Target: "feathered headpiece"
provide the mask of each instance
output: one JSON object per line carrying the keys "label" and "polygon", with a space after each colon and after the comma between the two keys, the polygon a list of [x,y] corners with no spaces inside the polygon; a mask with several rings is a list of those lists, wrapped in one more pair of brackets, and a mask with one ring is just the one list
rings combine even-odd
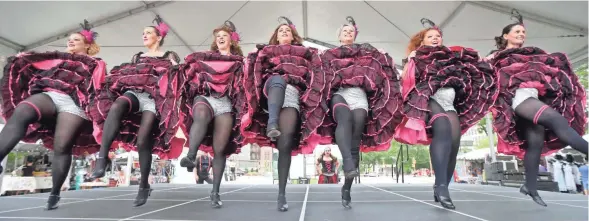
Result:
{"label": "feathered headpiece", "polygon": [[223,24],[231,30],[230,36],[232,41],[239,42],[240,40],[240,35],[238,34],[235,26],[231,21],[228,20]]}
{"label": "feathered headpiece", "polygon": [[284,16],[280,16],[278,19],[278,22],[281,24],[287,24],[290,28],[294,30],[295,28],[296,30],[296,26],[292,23],[292,21],[288,19],[288,18]]}
{"label": "feathered headpiece", "polygon": [[169,30],[169,26],[165,23],[163,21],[159,15],[156,15],[154,21],[157,25],[155,27],[158,31],[159,33],[162,37],[163,38],[166,36]]}
{"label": "feathered headpiece", "polygon": [[427,28],[428,29],[433,29],[437,30],[440,34],[442,37],[442,32],[440,28],[432,21],[426,18],[422,18],[420,22],[422,23],[423,27]]}
{"label": "feathered headpiece", "polygon": [[93,43],[97,37],[98,35],[98,33],[91,30],[91,27],[88,21],[85,18],[83,25],[81,22],[80,25],[82,27],[82,31],[79,32],[80,34],[84,36],[84,37],[88,43]]}
{"label": "feathered headpiece", "polygon": [[518,10],[514,9],[512,9],[511,15],[510,19],[516,22],[513,24],[518,24],[525,27],[523,22],[523,18],[521,14],[520,14]]}
{"label": "feathered headpiece", "polygon": [[359,32],[359,30],[357,26],[355,21],[352,16],[347,16],[346,19],[350,25],[352,25],[355,29],[356,34],[355,32],[356,38]]}

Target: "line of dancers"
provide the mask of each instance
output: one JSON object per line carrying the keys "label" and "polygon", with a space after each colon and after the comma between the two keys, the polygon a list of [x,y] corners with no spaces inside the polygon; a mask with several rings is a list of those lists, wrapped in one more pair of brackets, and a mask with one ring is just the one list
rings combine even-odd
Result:
{"label": "line of dancers", "polygon": [[[219,191],[227,156],[240,152],[240,147],[249,143],[277,148],[279,153],[278,165],[279,183],[277,205],[279,211],[288,211],[285,189],[292,155],[312,153],[316,145],[337,143],[341,153],[345,181],[341,191],[342,206],[350,209],[352,180],[359,174],[359,152],[386,151],[393,139],[403,143],[429,145],[432,164],[435,172],[434,199],[447,209],[455,209],[448,188],[456,162],[461,135],[491,111],[494,118],[493,125],[499,139],[498,152],[523,157],[527,181],[519,190],[541,205],[546,206],[538,194],[536,176],[541,155],[552,153],[567,145],[586,154],[588,143],[580,137],[586,125],[586,95],[566,56],[561,53],[549,54],[538,48],[524,45],[526,30],[521,16],[514,10],[515,22],[506,26],[496,39],[497,49],[483,59],[474,49],[458,46],[444,47],[442,31],[430,20],[422,19],[423,30],[411,37],[403,64],[403,72],[399,75],[391,56],[367,43],[355,43],[360,28],[352,17],[347,17],[336,34],[342,46],[321,52],[314,48],[305,47],[295,25],[287,17],[281,17],[268,43],[259,45],[245,57],[239,45],[240,37],[234,24],[228,21],[214,30],[210,51],[190,53],[183,62],[175,52],[161,50],[169,28],[158,15],[154,25],[144,27],[142,36],[146,51],[135,54],[129,62],[113,67],[107,74],[105,62],[96,56],[100,49],[97,43],[97,35],[85,20],[81,31],[70,35],[67,42],[67,52],[25,52],[9,58],[0,85],[2,116],[8,121],[0,134],[0,160],[4,159],[19,141],[34,142],[41,139],[44,145],[55,153],[52,169],[53,185],[46,209],[57,209],[60,198],[60,189],[66,178],[72,155],[99,152],[92,178],[104,177],[109,152],[120,147],[138,152],[142,177],[134,206],[144,205],[152,191],[148,179],[153,153],[164,159],[177,159],[188,142],[188,155],[181,159],[181,166],[192,172],[198,150],[213,153],[213,187],[210,195],[211,205],[217,208],[222,206]],[[188,141],[175,135],[180,129],[188,135]]]}

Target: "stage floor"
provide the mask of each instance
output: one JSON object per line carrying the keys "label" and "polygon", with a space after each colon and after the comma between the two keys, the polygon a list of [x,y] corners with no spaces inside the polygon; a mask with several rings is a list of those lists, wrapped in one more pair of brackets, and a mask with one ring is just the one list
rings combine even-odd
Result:
{"label": "stage floor", "polygon": [[369,221],[413,220],[418,221],[449,220],[455,221],[478,220],[549,220],[588,221],[588,201],[586,196],[546,192],[539,193],[549,206],[545,208],[534,203],[530,198],[519,193],[517,188],[459,184],[451,184],[451,195],[457,209],[453,211],[444,209],[433,201],[431,185],[399,184],[355,184],[352,189],[352,210],[346,210],[341,206],[340,195],[341,185],[287,185],[287,199],[290,207],[288,212],[280,212],[276,210],[277,185],[222,185],[221,198],[224,204],[222,209],[212,209],[209,204],[209,195],[212,185],[194,185],[162,184],[151,186],[154,190],[146,204],[135,209],[132,205],[138,186],[116,188],[72,191],[63,192],[58,210],[48,211],[43,210],[48,193],[4,197],[0,197],[0,220],[85,220],[176,221],[184,220],[261,221],[303,221],[344,221],[348,220]]}

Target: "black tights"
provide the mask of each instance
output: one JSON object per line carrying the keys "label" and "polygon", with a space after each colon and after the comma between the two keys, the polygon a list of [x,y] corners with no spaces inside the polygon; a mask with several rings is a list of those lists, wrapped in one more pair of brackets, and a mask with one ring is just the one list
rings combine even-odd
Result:
{"label": "black tights", "polygon": [[214,119],[213,144],[214,155],[213,162],[213,192],[219,192],[220,184],[222,179],[226,164],[225,149],[229,141],[232,130],[233,120],[231,113],[225,113],[216,117],[212,115],[212,110],[207,100],[201,97],[197,97],[194,101],[193,116],[193,122],[190,129],[189,136],[190,139],[189,144],[189,151],[187,156],[191,161],[195,160],[199,148],[207,132],[209,123]]}
{"label": "black tights", "polygon": [[457,156],[460,146],[461,135],[461,131],[459,119],[457,113],[453,111],[448,111],[446,113],[450,122],[451,130],[452,143],[449,162],[447,170],[447,179],[446,183],[448,186],[450,182],[451,182],[456,165]]}
{"label": "black tights", "polygon": [[[122,120],[130,113],[138,112],[139,101],[135,96],[129,93],[125,93],[122,97],[117,98],[110,108],[104,124],[101,144],[101,148],[99,152],[99,158],[104,159],[97,161],[96,168],[102,168],[106,167],[106,158],[107,160],[109,150],[114,140],[119,133]],[[136,146],[138,151],[139,157],[141,177],[139,185],[140,188],[145,188],[149,186],[149,177],[151,170],[153,141],[152,136],[152,130],[156,122],[156,115],[149,111],[143,111],[140,126],[137,135]]]}
{"label": "black tights", "polygon": [[[344,171],[347,172],[358,168],[359,164],[359,147],[365,127],[365,123],[367,115],[366,111],[362,109],[350,110],[344,98],[339,95],[334,95],[331,102],[332,109],[334,113],[334,117],[337,124],[335,134],[336,142],[343,157]],[[353,182],[354,178],[345,178],[344,188],[349,190]]]}
{"label": "black tights", "polygon": [[278,166],[279,184],[279,195],[284,195],[290,168],[292,155],[291,155],[294,142],[293,140],[297,132],[298,121],[299,119],[298,111],[294,108],[290,107],[286,108],[282,108],[285,97],[286,81],[280,76],[276,75],[271,77],[267,80],[265,88],[267,93],[268,107],[269,117],[268,122],[268,126],[278,123],[280,134],[277,141],[277,148],[279,152]]}
{"label": "black tights", "polygon": [[[456,162],[456,158],[459,148],[461,131],[457,114],[454,112],[446,111],[434,100],[430,98],[429,105],[430,113],[429,120],[432,127],[433,137],[430,147],[430,154],[432,165],[435,175],[435,185],[437,186],[443,184],[448,185],[452,176]],[[443,116],[437,115],[439,114],[446,114]]]}
{"label": "black tights", "polygon": [[526,140],[523,148],[527,149],[524,158],[524,164],[526,175],[526,186],[532,194],[537,193],[537,181],[538,167],[545,139],[545,127],[554,132],[559,139],[573,148],[587,155],[588,147],[588,142],[583,139],[576,131],[569,126],[568,122],[560,113],[549,107],[546,108],[538,115],[539,110],[546,104],[539,100],[534,98],[528,98],[515,109],[516,114],[521,118],[517,123],[522,125],[524,129],[522,134]]}
{"label": "black tights", "polygon": [[293,145],[295,141],[293,140],[295,136],[297,131],[298,119],[298,112],[295,108],[290,107],[281,109],[279,120],[279,128],[282,134],[278,137],[277,144],[277,148],[279,152],[278,164],[279,186],[279,195],[284,195],[291,164],[291,156]]}
{"label": "black tights", "polygon": [[[41,120],[41,123],[55,123],[55,133],[53,138],[54,154],[52,165],[52,184],[51,195],[59,195],[61,188],[67,177],[72,161],[72,149],[74,144],[75,138],[79,135],[80,129],[87,121],[79,116],[63,112],[58,114],[55,105],[50,97],[44,94],[35,94],[24,101],[29,102],[34,106],[24,103],[19,104],[16,108],[13,115],[8,119],[4,128],[0,133],[0,161],[6,157],[13,149],[20,140],[24,137],[29,125]],[[37,112],[38,109],[41,117]]]}

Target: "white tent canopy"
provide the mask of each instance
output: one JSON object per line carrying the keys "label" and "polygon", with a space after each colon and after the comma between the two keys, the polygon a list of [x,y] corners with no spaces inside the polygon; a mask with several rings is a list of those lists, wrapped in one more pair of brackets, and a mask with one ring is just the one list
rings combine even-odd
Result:
{"label": "white tent canopy", "polygon": [[357,22],[360,32],[356,42],[368,42],[388,52],[398,64],[404,56],[409,37],[422,29],[419,19],[426,17],[443,27],[445,45],[460,45],[477,49],[483,57],[494,47],[493,37],[499,35],[503,27],[512,22],[509,15],[512,8],[518,9],[523,16],[527,31],[527,45],[537,46],[549,52],[566,52],[572,62],[578,64],[587,61],[588,1],[570,2],[557,1],[549,2],[504,2],[434,1],[430,2],[366,1],[347,1],[343,2],[329,1],[199,1],[195,2],[147,1],[104,1],[94,2],[78,1],[56,2],[0,2],[0,64],[9,56],[21,51],[32,50],[38,51],[55,50],[64,50],[66,38],[69,33],[80,30],[79,24],[86,18],[100,35],[97,41],[102,48],[98,56],[106,60],[109,68],[130,60],[133,54],[144,50],[141,39],[142,28],[151,24],[156,14],[160,15],[172,30],[165,40],[164,50],[176,51],[182,58],[190,53],[210,49],[212,30],[227,20],[233,21],[242,37],[241,44],[245,53],[251,51],[257,43],[267,43],[279,16],[287,16],[294,22],[299,32],[307,41],[331,47],[338,44],[335,31],[345,20],[346,16],[353,16]]}
{"label": "white tent canopy", "polygon": [[479,149],[475,150],[462,154],[458,155],[457,158],[459,160],[471,160],[469,161],[476,160],[482,160],[486,158],[486,156],[490,154],[490,153],[489,149],[485,148],[486,149]]}

